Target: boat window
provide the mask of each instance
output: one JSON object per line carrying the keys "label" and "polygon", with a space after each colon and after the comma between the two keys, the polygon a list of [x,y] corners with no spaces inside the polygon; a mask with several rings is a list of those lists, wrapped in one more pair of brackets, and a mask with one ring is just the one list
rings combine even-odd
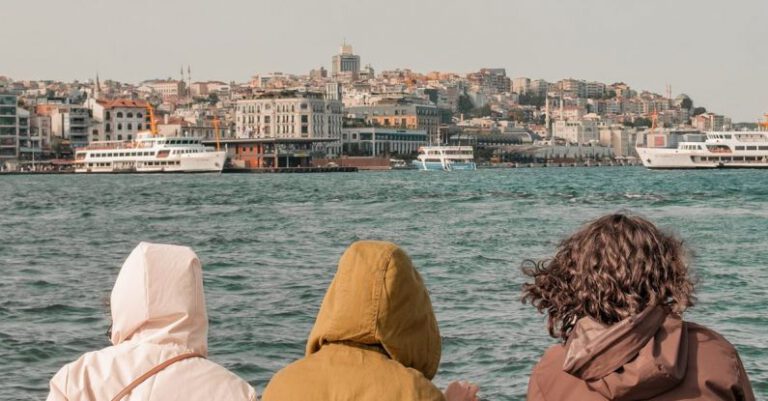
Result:
{"label": "boat window", "polygon": [[768,150],[768,146],[759,146],[759,150]]}
{"label": "boat window", "polygon": [[745,150],[745,146],[735,146],[735,150],[740,151],[738,150],[743,150],[741,151]]}
{"label": "boat window", "polygon": [[755,151],[753,150],[758,150],[757,147],[758,146],[747,146],[747,149],[745,150],[750,150]]}

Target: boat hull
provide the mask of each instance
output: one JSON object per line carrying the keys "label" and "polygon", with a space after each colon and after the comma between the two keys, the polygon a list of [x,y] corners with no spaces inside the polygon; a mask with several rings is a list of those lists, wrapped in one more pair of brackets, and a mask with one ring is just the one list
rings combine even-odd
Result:
{"label": "boat hull", "polygon": [[449,165],[451,166],[447,168],[440,162],[425,162],[418,160],[413,160],[413,166],[417,169],[425,171],[455,171],[472,170],[476,170],[476,164],[473,162],[454,162]]}
{"label": "boat hull", "polygon": [[108,163],[97,160],[86,160],[76,166],[75,173],[94,174],[136,173],[140,174],[149,173],[221,173],[226,159],[226,151],[214,151],[194,154],[184,154],[166,159],[148,158],[131,158],[117,159]]}
{"label": "boat hull", "polygon": [[749,161],[742,159],[746,158],[742,155],[722,154],[723,155],[703,153],[682,152],[677,149],[637,148],[637,152],[644,166],[650,169],[716,169],[720,168],[737,169],[749,169],[768,168],[768,158],[755,156]]}

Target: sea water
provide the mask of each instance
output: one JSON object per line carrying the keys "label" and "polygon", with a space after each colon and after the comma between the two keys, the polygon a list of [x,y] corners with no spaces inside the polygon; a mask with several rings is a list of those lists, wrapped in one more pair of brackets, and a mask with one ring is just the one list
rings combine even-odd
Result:
{"label": "sea water", "polygon": [[558,242],[585,222],[606,213],[623,210],[643,215],[683,237],[696,256],[691,265],[698,280],[698,303],[685,317],[717,330],[738,348],[759,400],[768,398],[768,176],[765,171],[650,171],[639,167],[482,170],[452,173],[408,171],[367,173],[246,175],[130,175],[0,176],[0,400],[45,399],[48,381],[61,366],[85,352],[108,346],[106,299],[123,260],[140,240],[189,245],[202,259],[210,327],[210,358],[247,379],[260,393],[273,373],[303,355],[306,339],[342,251],[359,238],[389,240],[401,245],[412,257],[431,294],[443,338],[443,358],[435,381],[442,387],[451,380],[464,379],[478,383],[486,400],[524,400],[529,372],[544,350],[557,341],[546,336],[545,319],[529,305],[520,304],[521,261],[551,256]]}

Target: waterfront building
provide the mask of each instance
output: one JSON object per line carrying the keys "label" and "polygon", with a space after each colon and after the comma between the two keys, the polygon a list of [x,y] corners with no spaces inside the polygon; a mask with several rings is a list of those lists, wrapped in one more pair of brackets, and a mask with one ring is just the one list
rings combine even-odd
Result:
{"label": "waterfront building", "polygon": [[439,133],[440,121],[440,113],[438,109],[434,104],[424,103],[415,103],[408,99],[401,98],[395,99],[388,98],[380,101],[374,105],[368,106],[359,106],[347,108],[347,113],[353,116],[363,118],[368,122],[377,126],[386,127],[393,127],[405,129],[425,130],[429,136],[430,143],[440,143]]}
{"label": "waterfront building", "polygon": [[576,144],[587,144],[597,142],[599,138],[598,134],[597,123],[593,120],[579,120],[575,121],[567,120],[558,120],[553,123],[552,129],[554,136],[565,140],[569,143]]}
{"label": "waterfront building", "polygon": [[40,115],[35,113],[30,115],[30,125],[31,135],[33,138],[33,142],[39,143],[39,147],[41,148],[43,153],[49,153],[51,150],[52,141],[51,118],[49,115]]}
{"label": "waterfront building", "polygon": [[94,120],[102,126],[98,129],[100,137],[99,140],[106,141],[111,141],[134,140],[138,132],[145,131],[150,129],[150,124],[146,101],[121,98],[123,99],[102,100],[89,99],[86,103],[91,109]]}
{"label": "waterfront building", "polygon": [[417,153],[419,148],[428,144],[428,133],[424,130],[401,129],[384,127],[366,127],[358,127],[344,128],[342,131],[342,137],[340,145],[343,150],[342,154],[354,156],[376,156],[385,154],[392,155],[396,154],[401,155],[405,155]]}
{"label": "waterfront building", "polygon": [[598,127],[599,143],[602,146],[611,148],[615,157],[636,157],[635,145],[637,138],[637,132],[635,128],[627,127],[621,124],[606,124]]}
{"label": "waterfront building", "polygon": [[51,132],[52,135],[63,139],[69,140],[70,145],[74,148],[83,147],[87,146],[89,142],[89,135],[90,117],[88,109],[79,105],[62,104],[47,108],[41,108],[50,110]]}
{"label": "waterfront building", "polygon": [[353,50],[351,45],[344,43],[340,49],[340,53],[332,57],[332,77],[337,78],[344,77],[355,81],[359,76],[360,70],[360,56],[353,54]]}
{"label": "waterfront building", "polygon": [[18,111],[17,104],[18,100],[16,95],[0,93],[0,160],[18,159],[19,155]]}
{"label": "waterfront building", "polygon": [[325,99],[322,94],[313,92],[282,91],[258,94],[255,98],[238,100],[236,104],[235,115],[235,126],[237,138],[323,138],[338,140],[341,136],[343,109],[341,101],[337,100]]}

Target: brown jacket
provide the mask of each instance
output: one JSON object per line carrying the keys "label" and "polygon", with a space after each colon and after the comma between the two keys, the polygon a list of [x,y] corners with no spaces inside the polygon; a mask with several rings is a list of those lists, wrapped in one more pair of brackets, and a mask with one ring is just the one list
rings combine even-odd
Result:
{"label": "brown jacket", "polygon": [[753,391],[737,352],[722,336],[704,327],[668,314],[660,307],[651,307],[637,315],[607,327],[589,318],[579,320],[565,345],[557,345],[550,348],[535,367],[529,381],[528,401],[548,401],[571,400],[588,401],[619,400],[623,401],[644,400],[736,400],[755,401]]}
{"label": "brown jacket", "polygon": [[306,356],[282,369],[270,381],[264,391],[262,401],[351,400],[405,401],[410,400],[440,401],[444,399],[439,389],[430,381],[437,371],[441,353],[441,340],[428,293],[407,255],[394,244],[375,241],[360,241],[351,245],[341,258],[337,272],[324,298],[306,347]]}

